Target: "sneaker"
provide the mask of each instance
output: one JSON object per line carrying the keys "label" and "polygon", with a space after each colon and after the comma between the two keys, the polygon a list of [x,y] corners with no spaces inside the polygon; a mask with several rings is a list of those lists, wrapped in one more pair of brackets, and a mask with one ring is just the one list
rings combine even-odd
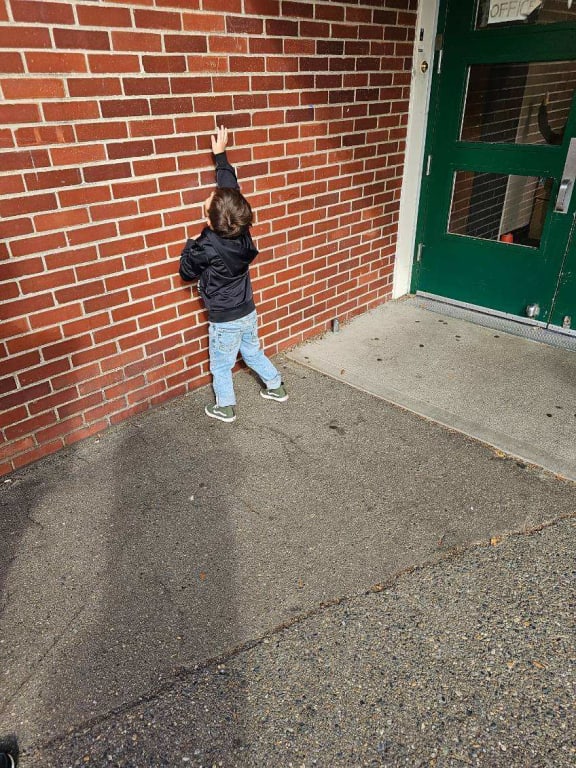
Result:
{"label": "sneaker", "polygon": [[0,768],[14,768],[18,765],[19,749],[15,735],[11,735],[0,739]]}
{"label": "sneaker", "polygon": [[288,395],[282,383],[278,388],[272,389],[264,389],[260,391],[260,395],[264,398],[274,400],[279,402],[283,402],[288,399]]}
{"label": "sneaker", "polygon": [[234,422],[236,418],[235,410],[233,406],[222,406],[214,405],[205,407],[205,412],[207,416],[226,422]]}

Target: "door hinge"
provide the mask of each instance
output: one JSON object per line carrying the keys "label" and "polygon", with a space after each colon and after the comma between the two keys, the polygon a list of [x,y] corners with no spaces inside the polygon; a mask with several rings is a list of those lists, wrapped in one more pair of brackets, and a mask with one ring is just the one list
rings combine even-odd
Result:
{"label": "door hinge", "polygon": [[417,247],[416,260],[418,263],[421,262],[423,248],[423,244],[424,243],[420,242]]}
{"label": "door hinge", "polygon": [[432,160],[432,156],[430,153],[427,157],[426,166],[426,170],[425,175],[430,177]]}

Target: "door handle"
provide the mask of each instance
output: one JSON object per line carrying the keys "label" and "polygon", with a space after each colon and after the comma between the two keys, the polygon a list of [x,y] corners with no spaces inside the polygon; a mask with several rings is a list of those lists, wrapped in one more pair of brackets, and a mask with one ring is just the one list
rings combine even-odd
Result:
{"label": "door handle", "polygon": [[562,175],[559,189],[555,204],[554,211],[565,215],[568,211],[576,178],[576,138],[571,138]]}
{"label": "door handle", "polygon": [[554,210],[561,213],[567,213],[569,203],[571,195],[572,187],[574,180],[569,178],[564,178],[561,182]]}

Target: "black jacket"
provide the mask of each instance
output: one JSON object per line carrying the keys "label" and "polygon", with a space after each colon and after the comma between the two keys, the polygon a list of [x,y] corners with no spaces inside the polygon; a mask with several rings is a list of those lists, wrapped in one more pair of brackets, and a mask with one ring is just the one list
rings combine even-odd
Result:
{"label": "black jacket", "polygon": [[[248,231],[235,238],[222,238],[209,227],[205,227],[197,239],[188,239],[180,257],[179,273],[183,279],[189,281],[199,278],[199,290],[209,314],[209,321],[214,322],[226,322],[244,317],[255,309],[249,273],[249,265],[254,259],[258,252]],[[218,187],[230,187],[239,189],[236,175],[224,152],[215,156],[216,166],[216,183]]]}

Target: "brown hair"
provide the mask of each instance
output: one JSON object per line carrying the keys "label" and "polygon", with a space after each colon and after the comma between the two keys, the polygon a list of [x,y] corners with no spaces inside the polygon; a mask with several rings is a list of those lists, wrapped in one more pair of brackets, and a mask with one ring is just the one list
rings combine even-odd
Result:
{"label": "brown hair", "polygon": [[208,215],[212,229],[220,236],[226,238],[234,238],[246,231],[253,221],[253,213],[250,205],[238,189],[230,188],[217,188],[212,198],[208,211]]}

